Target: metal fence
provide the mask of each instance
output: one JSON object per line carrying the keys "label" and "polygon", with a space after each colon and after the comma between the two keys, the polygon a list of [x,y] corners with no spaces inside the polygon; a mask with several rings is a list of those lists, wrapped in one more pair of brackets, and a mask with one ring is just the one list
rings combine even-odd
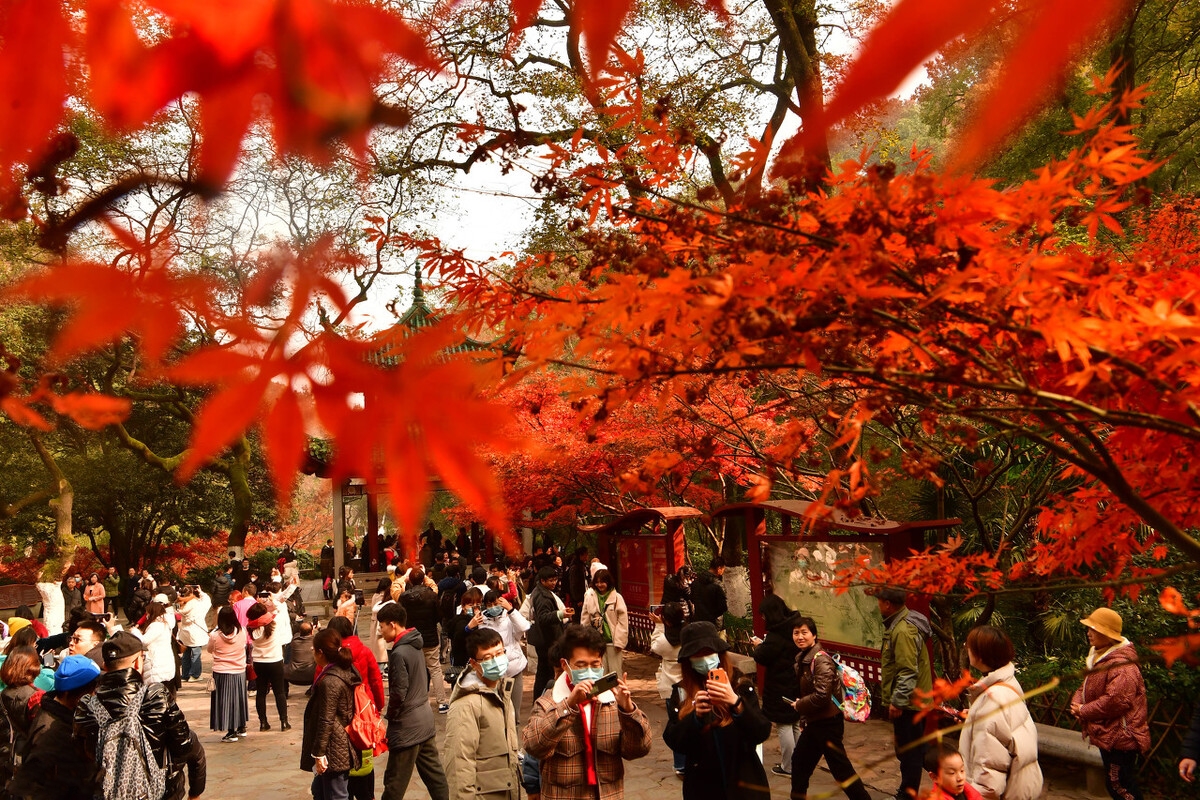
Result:
{"label": "metal fence", "polygon": [[[1178,775],[1178,763],[1180,756],[1180,746],[1189,726],[1193,708],[1173,698],[1148,698],[1149,706],[1148,713],[1151,741],[1151,750],[1141,766],[1139,773],[1143,779],[1167,787],[1181,787]],[[1056,690],[1029,698],[1028,705],[1034,721],[1070,730],[1080,730],[1081,726],[1070,712],[1071,691]]]}

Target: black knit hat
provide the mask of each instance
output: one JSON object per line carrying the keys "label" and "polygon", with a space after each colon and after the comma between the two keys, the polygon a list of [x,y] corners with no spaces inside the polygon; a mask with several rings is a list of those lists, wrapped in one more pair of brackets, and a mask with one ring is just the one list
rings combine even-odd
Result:
{"label": "black knit hat", "polygon": [[680,648],[678,656],[678,662],[683,663],[700,651],[710,649],[720,654],[730,649],[729,644],[720,638],[717,628],[712,623],[705,621],[691,623],[683,627],[680,638]]}

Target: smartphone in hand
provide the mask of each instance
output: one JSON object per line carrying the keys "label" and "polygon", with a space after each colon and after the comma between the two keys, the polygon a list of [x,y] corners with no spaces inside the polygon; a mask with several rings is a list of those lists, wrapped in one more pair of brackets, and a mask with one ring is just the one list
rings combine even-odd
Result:
{"label": "smartphone in hand", "polygon": [[591,696],[595,697],[605,692],[614,690],[618,686],[619,680],[618,676],[616,672],[611,672],[594,681],[591,691]]}
{"label": "smartphone in hand", "polygon": [[723,668],[717,668],[709,671],[707,678],[708,681],[729,684],[729,679],[727,674]]}

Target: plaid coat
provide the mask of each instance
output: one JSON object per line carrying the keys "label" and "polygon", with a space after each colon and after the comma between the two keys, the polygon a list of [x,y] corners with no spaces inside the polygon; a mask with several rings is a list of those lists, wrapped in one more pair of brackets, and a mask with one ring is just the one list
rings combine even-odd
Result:
{"label": "plaid coat", "polygon": [[[587,785],[587,767],[583,719],[579,712],[571,712],[563,719],[559,712],[566,709],[568,692],[565,674],[554,685],[553,690],[544,694],[535,702],[532,714],[523,732],[524,747],[529,754],[541,760],[541,800],[595,800],[596,792]],[[596,703],[592,731],[600,800],[620,800],[624,798],[623,783],[624,770],[623,759],[632,760],[645,756],[650,751],[651,735],[649,722],[645,714],[635,706],[633,712],[625,713],[611,700]]]}

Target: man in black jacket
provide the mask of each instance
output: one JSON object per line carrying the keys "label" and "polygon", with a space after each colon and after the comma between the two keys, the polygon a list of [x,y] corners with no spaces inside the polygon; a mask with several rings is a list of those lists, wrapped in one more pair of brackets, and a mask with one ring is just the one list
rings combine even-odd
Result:
{"label": "man in black jacket", "polygon": [[96,791],[97,773],[95,762],[84,752],[80,741],[73,736],[74,712],[83,698],[93,692],[101,672],[94,662],[84,656],[70,655],[64,659],[55,674],[55,689],[42,698],[39,712],[30,729],[28,751],[8,788],[10,796],[21,798],[91,798]]}
{"label": "man in black jacket", "polygon": [[224,568],[221,574],[216,577],[214,581],[211,598],[213,608],[218,610],[228,604],[234,585],[233,581],[234,577],[233,573],[234,569],[232,563],[227,563]]}
{"label": "man in black jacket", "polygon": [[534,645],[538,659],[534,685],[534,699],[540,698],[542,693],[554,679],[554,663],[549,654],[550,649],[563,633],[564,620],[569,621],[575,609],[568,609],[553,591],[559,581],[559,572],[554,566],[543,566],[537,574],[538,585],[531,592],[530,600],[533,625],[527,634],[528,641]]}
{"label": "man in black jacket", "polygon": [[[167,784],[163,800],[176,800],[185,796],[198,797],[204,790],[206,765],[203,749],[192,733],[182,712],[170,697],[166,687],[159,683],[146,684],[139,709],[129,707],[144,685],[141,673],[144,657],[141,640],[131,633],[122,631],[109,638],[102,646],[106,672],[97,680],[95,694],[81,701],[75,711],[74,722],[86,752],[96,754],[100,727],[97,705],[101,705],[114,718],[133,713],[139,714],[145,735],[159,765],[168,767]],[[185,787],[184,767],[190,787]]]}
{"label": "man in black jacket", "polygon": [[289,684],[296,685],[311,686],[315,676],[315,660],[313,648],[313,626],[311,622],[305,621],[300,624],[298,632],[293,638],[291,645],[291,660],[285,667],[285,677]]}
{"label": "man in black jacket", "polygon": [[423,652],[434,695],[439,705],[439,713],[446,713],[450,710],[447,701],[444,676],[440,660],[440,641],[438,626],[440,613],[437,588],[421,567],[416,567],[408,574],[406,590],[400,595],[399,600],[406,610],[408,623],[420,632],[423,643]]}
{"label": "man in black jacket", "polygon": [[728,609],[727,599],[722,580],[726,565],[723,557],[715,556],[712,560],[708,571],[698,575],[692,587],[693,621],[701,621],[712,622],[720,631],[724,626],[724,616]]}

